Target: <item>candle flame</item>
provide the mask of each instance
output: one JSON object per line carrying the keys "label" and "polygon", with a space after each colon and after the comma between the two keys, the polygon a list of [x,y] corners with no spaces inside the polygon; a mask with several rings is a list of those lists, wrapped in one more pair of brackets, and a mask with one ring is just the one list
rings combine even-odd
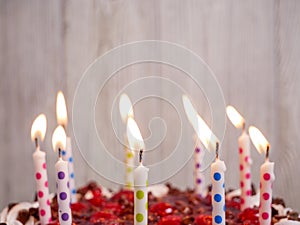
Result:
{"label": "candle flame", "polygon": [[216,144],[220,142],[219,141],[218,139],[213,133],[209,127],[202,118],[198,115],[197,114],[198,128],[196,131],[198,137],[203,144],[205,146],[207,150],[212,151],[216,150]]}
{"label": "candle flame", "polygon": [[226,107],[226,112],[229,119],[236,128],[242,128],[245,122],[244,118],[241,115],[233,106],[230,105]]}
{"label": "candle flame", "polygon": [[191,101],[186,95],[183,95],[182,98],[183,103],[186,115],[187,115],[189,121],[193,127],[196,132],[198,129],[198,121],[197,116],[198,114]]}
{"label": "candle flame", "polygon": [[56,112],[57,122],[60,126],[61,125],[66,128],[68,122],[67,111],[65,98],[61,90],[57,93],[56,108]]}
{"label": "candle flame", "polygon": [[145,149],[145,145],[141,134],[138,126],[135,121],[132,117],[129,117],[127,121],[127,131],[128,141],[130,149],[136,151],[143,150]]}
{"label": "candle flame", "polygon": [[43,114],[39,114],[41,115],[37,116],[32,125],[31,130],[31,138],[34,142],[37,137],[40,141],[43,141],[45,136],[47,125],[47,120],[45,115]]}
{"label": "candle flame", "polygon": [[52,137],[52,142],[53,150],[56,151],[59,149],[61,149],[61,150],[65,149],[66,143],[66,134],[64,129],[60,124],[54,131]]}
{"label": "candle flame", "polygon": [[255,147],[261,155],[261,153],[266,153],[267,149],[270,145],[266,138],[264,136],[261,132],[260,130],[253,126],[250,126],[249,128],[249,132],[250,138]]}
{"label": "candle flame", "polygon": [[124,94],[121,95],[119,102],[119,109],[121,116],[122,119],[124,123],[126,123],[128,118],[134,116],[133,111],[133,109],[131,101],[128,96],[128,95],[124,93]]}

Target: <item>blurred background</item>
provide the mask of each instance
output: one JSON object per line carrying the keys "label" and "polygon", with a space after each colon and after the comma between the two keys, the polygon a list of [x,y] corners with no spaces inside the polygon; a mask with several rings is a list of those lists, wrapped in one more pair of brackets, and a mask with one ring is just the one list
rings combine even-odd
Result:
{"label": "blurred background", "polygon": [[[51,140],[52,133],[56,126],[55,109],[56,92],[60,90],[64,91],[69,111],[68,134],[72,137],[76,179],[77,186],[82,186],[90,180],[95,180],[106,187],[119,188],[118,184],[98,175],[81,156],[92,149],[99,148],[89,133],[83,132],[86,149],[78,149],[72,126],[72,105],[77,85],[87,67],[98,57],[118,46],[126,43],[145,40],[160,40],[175,43],[189,49],[201,57],[213,71],[221,87],[226,104],[232,104],[245,116],[248,125],[255,125],[262,131],[271,143],[270,159],[275,162],[275,173],[274,196],[282,197],[288,206],[300,210],[300,179],[298,179],[300,168],[300,155],[297,143],[300,138],[299,122],[300,114],[299,96],[300,92],[300,2],[296,0],[280,1],[189,1],[172,0],[162,1],[128,1],[122,0],[100,1],[42,1],[0,0],[0,180],[0,209],[10,202],[21,201],[31,201],[34,196],[35,185],[32,155],[35,147],[30,138],[31,123],[39,113],[45,113],[48,120],[48,127],[46,137],[42,147],[47,153],[48,172],[50,191],[54,193],[54,165],[58,156],[52,151]],[[183,88],[192,99],[198,111],[209,124],[211,117],[208,101],[204,95],[184,73],[169,66],[156,63],[148,63],[143,65],[133,65],[119,71],[106,82],[95,108],[97,128],[103,132],[102,137],[110,153],[118,160],[124,161],[124,152],[121,143],[116,139],[112,130],[108,129],[110,124],[111,106],[118,98],[124,86],[141,78],[155,76],[173,81]],[[193,132],[191,125],[179,130],[181,123],[188,123],[187,119],[181,119],[175,108],[163,99],[147,97],[136,102],[134,107],[136,120],[144,137],[153,137],[159,141],[163,136],[163,141],[151,151],[152,156],[147,159],[149,163],[159,162],[172,153],[174,146],[181,135],[185,134],[184,142],[186,151],[192,152],[194,147]],[[239,188],[239,167],[237,139],[241,132],[227,122],[221,155],[227,166],[226,179],[226,187]],[[167,181],[181,188],[193,187],[193,162],[191,158],[182,169]],[[265,159],[252,146],[251,151],[253,160],[252,181],[259,188],[259,168]],[[159,87],[162,93],[174,94],[160,81],[148,84]],[[136,91],[136,95],[143,91],[144,86],[140,86]],[[101,160],[101,156],[93,152],[93,158]],[[124,130],[125,125],[117,122],[117,127]],[[121,173],[124,171],[106,171],[110,173]],[[205,170],[208,180],[210,170]],[[84,122],[85,118],[79,118]]]}

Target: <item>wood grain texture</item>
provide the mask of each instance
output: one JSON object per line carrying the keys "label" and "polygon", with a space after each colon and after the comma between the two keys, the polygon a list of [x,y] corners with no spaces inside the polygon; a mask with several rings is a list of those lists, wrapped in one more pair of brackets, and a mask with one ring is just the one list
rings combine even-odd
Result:
{"label": "wood grain texture", "polygon": [[[298,176],[300,155],[296,144],[300,134],[297,120],[300,118],[300,107],[298,99],[300,84],[299,76],[300,40],[300,2],[296,0],[284,1],[217,1],[128,1],[124,0],[106,1],[54,1],[42,2],[33,0],[25,2],[18,0],[1,0],[0,5],[0,103],[0,141],[1,145],[0,174],[2,181],[0,185],[0,208],[11,201],[30,200],[33,195],[34,185],[32,158],[33,147],[29,135],[31,123],[37,113],[44,112],[48,117],[48,131],[44,145],[47,153],[51,191],[54,191],[52,168],[57,156],[51,151],[51,136],[56,124],[54,110],[56,92],[61,89],[66,93],[68,107],[71,111],[75,91],[84,71],[97,57],[122,44],[144,40],[160,40],[177,43],[190,49],[202,58],[214,72],[222,88],[226,103],[236,106],[246,118],[248,125],[257,125],[271,142],[271,158],[276,164],[276,182],[274,186],[274,195],[283,197],[289,206],[300,210],[299,179],[294,179]],[[206,120],[211,121],[208,101],[193,81],[180,71],[165,65],[154,63],[143,65],[132,65],[118,72],[108,80],[100,95],[96,110],[96,123],[105,142],[116,159],[123,160],[122,146],[115,137],[113,131],[105,128],[109,127],[112,103],[126,85],[139,79],[154,76],[170,80],[182,86],[194,100],[198,110]],[[162,117],[167,127],[167,133],[162,144],[150,153],[146,160],[150,163],[164,159],[170,154],[179,135],[178,112],[166,101],[156,98],[148,98],[135,103],[136,118],[140,125],[142,133],[151,140],[157,139],[164,133],[159,120],[154,121],[147,127],[153,116]],[[227,165],[227,187],[238,187],[238,170],[237,138],[240,132],[228,123],[223,144],[223,150],[221,154]],[[88,179],[95,179],[104,185],[115,188],[119,186],[97,175],[87,164],[76,147],[71,122],[68,130],[74,141],[74,154],[77,185],[83,185]],[[193,164],[192,159],[181,171],[169,180],[182,188],[193,185]],[[84,138],[86,149],[80,151],[88,152],[101,163],[105,163],[104,159],[93,150],[100,146],[94,136],[87,132],[76,131]],[[259,178],[259,167],[263,159],[252,146],[253,168],[253,181],[258,188]],[[149,83],[149,88],[159,88],[162,96],[172,93],[172,88],[162,82]],[[193,128],[189,127],[182,131],[187,137],[184,141],[187,150],[193,148]],[[145,87],[139,87],[134,90],[142,94]],[[117,123],[117,129],[124,130],[124,124]],[[158,136],[150,136],[152,131]],[[209,178],[209,169],[205,174]],[[81,119],[82,124],[86,118]],[[165,175],[163,170],[161,176]]]}

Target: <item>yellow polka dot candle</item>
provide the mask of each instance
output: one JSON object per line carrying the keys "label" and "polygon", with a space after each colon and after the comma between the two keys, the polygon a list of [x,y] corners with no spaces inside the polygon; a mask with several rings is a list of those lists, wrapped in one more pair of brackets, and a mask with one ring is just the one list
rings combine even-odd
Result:
{"label": "yellow polka dot candle", "polygon": [[[76,192],[75,183],[74,162],[73,158],[72,149],[71,138],[67,136],[66,141],[66,148],[62,150],[62,158],[63,160],[68,162],[69,182],[69,190],[71,198],[71,203],[73,203],[77,202]],[[57,95],[56,107],[56,111],[57,123],[62,126],[65,130],[66,131],[68,121],[66,103],[63,93],[60,90]]]}
{"label": "yellow polka dot candle", "polygon": [[232,106],[227,106],[226,109],[227,115],[229,119],[233,124],[236,128],[242,128],[243,130],[242,135],[238,138],[239,160],[240,179],[241,197],[241,205],[240,203],[241,210],[251,207],[251,196],[252,192],[251,187],[251,166],[252,162],[250,152],[250,140],[249,136],[246,132],[245,125],[245,121],[244,119],[238,111]]}
{"label": "yellow polka dot candle", "polygon": [[46,153],[40,150],[39,144],[39,140],[43,141],[46,131],[47,122],[45,114],[41,114],[34,120],[31,131],[31,135],[32,141],[34,141],[36,145],[36,150],[33,154],[33,158],[35,171],[36,187],[39,206],[39,216],[41,225],[48,224],[51,220],[51,212],[49,196],[48,181],[47,175],[46,160]]}
{"label": "yellow polka dot candle", "polygon": [[64,161],[61,156],[61,149],[65,149],[66,143],[66,136],[65,131],[63,127],[59,125],[55,130],[53,134],[52,141],[54,151],[58,151],[59,153],[59,158],[56,164],[55,163],[56,179],[57,196],[58,208],[58,217],[60,225],[71,225],[72,223],[72,215],[70,205],[69,179],[68,166],[68,162]]}
{"label": "yellow polka dot candle", "polygon": [[[128,140],[127,135],[125,135],[124,140],[125,160],[125,188],[130,189],[134,188],[133,187],[134,177],[133,171],[134,167],[134,161],[135,153],[128,148]],[[132,103],[127,94],[123,93],[120,98],[119,103],[119,109],[122,120],[126,125],[128,118],[133,117],[134,116],[133,111]]]}
{"label": "yellow polka dot candle", "polygon": [[274,162],[270,162],[269,159],[269,151],[270,145],[269,143],[261,132],[255,127],[251,126],[249,129],[249,132],[252,142],[256,148],[259,152],[260,153],[264,153],[266,154],[266,158],[260,169],[260,198],[259,213],[259,217],[260,225],[269,225],[271,224],[272,216],[272,189],[273,183],[275,179],[274,168]]}
{"label": "yellow polka dot candle", "polygon": [[133,118],[128,118],[127,125],[127,133],[129,145],[131,150],[139,151],[139,160],[140,164],[134,171],[134,225],[148,225],[148,192],[147,188],[148,184],[148,175],[149,169],[143,165],[142,160],[143,153],[143,149],[145,149],[144,143],[139,129],[136,123]]}

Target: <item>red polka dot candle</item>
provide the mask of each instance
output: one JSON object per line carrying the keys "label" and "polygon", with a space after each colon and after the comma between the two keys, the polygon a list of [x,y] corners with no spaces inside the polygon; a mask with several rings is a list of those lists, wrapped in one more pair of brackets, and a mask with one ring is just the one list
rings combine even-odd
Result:
{"label": "red polka dot candle", "polygon": [[40,114],[34,121],[32,126],[31,133],[31,139],[35,142],[36,146],[36,150],[33,154],[33,158],[35,171],[35,175],[37,195],[39,206],[39,213],[40,221],[42,225],[48,224],[51,220],[51,211],[49,197],[48,180],[47,176],[46,159],[46,153],[40,150],[39,141],[43,141],[46,131],[47,122],[46,118],[44,114]]}
{"label": "red polka dot candle", "polygon": [[[133,187],[134,177],[133,171],[134,167],[134,163],[135,153],[128,148],[128,142],[127,135],[125,135],[124,140],[125,160],[125,188],[130,189],[134,188]],[[122,94],[119,101],[119,109],[122,120],[125,124],[126,124],[129,117],[134,117],[132,104],[127,94]]]}
{"label": "red polka dot candle", "polygon": [[64,161],[61,156],[61,149],[65,149],[66,145],[66,136],[64,128],[62,126],[58,126],[55,130],[52,137],[52,143],[54,151],[58,151],[59,153],[59,158],[56,164],[55,163],[56,179],[57,196],[58,208],[58,216],[60,225],[71,225],[72,223],[72,215],[70,205],[69,179],[68,166],[68,162]]}
{"label": "red polka dot candle", "polygon": [[250,140],[249,136],[246,132],[245,125],[245,121],[244,119],[238,111],[232,106],[227,106],[226,109],[227,115],[229,119],[233,124],[236,128],[242,128],[243,130],[242,135],[238,138],[239,160],[240,179],[241,199],[241,210],[251,207],[251,193],[252,195],[251,186],[251,166],[252,162],[250,152]]}
{"label": "red polka dot candle", "polygon": [[145,148],[144,142],[139,129],[134,119],[132,118],[128,118],[127,123],[127,133],[129,145],[131,150],[135,151],[139,151],[139,163],[140,163],[138,167],[134,169],[134,225],[148,225],[148,192],[147,188],[148,184],[148,175],[149,169],[143,165],[142,160],[142,155]]}
{"label": "red polka dot candle", "polygon": [[249,128],[249,133],[252,141],[257,150],[261,153],[265,153],[266,154],[266,158],[260,169],[260,196],[259,217],[260,225],[269,225],[271,224],[272,214],[272,206],[271,208],[272,200],[272,186],[275,179],[274,168],[274,162],[270,162],[269,159],[269,150],[270,146],[268,142],[261,132],[255,127],[253,127],[253,126]]}
{"label": "red polka dot candle", "polygon": [[[67,136],[66,143],[66,148],[62,150],[62,159],[68,162],[69,180],[69,190],[71,198],[71,203],[73,203],[77,202],[75,183],[74,163],[72,151],[71,138]],[[57,95],[56,107],[56,111],[57,123],[62,126],[65,130],[66,131],[68,121],[66,104],[65,99],[63,94],[60,90]]]}

